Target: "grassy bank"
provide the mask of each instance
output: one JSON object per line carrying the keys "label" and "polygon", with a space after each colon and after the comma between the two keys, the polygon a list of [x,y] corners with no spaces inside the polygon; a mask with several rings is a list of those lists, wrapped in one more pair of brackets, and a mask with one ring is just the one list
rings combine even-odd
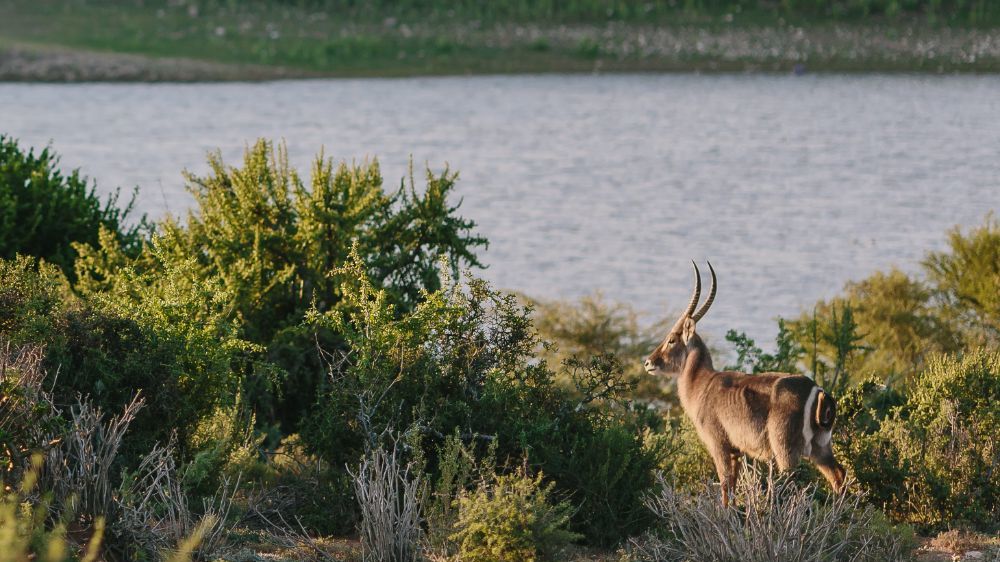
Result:
{"label": "grassy bank", "polygon": [[[726,3],[727,10],[708,2],[693,2],[703,8],[683,10],[668,3],[599,2],[551,3],[456,3],[448,9],[427,1],[389,6],[375,1],[351,8],[344,2],[280,2],[106,1],[0,0],[0,80],[187,80],[330,76],[390,76],[535,72],[660,71],[790,71],[798,65],[810,71],[997,72],[1000,68],[1000,12],[986,3],[959,3],[966,8],[902,11],[898,3],[871,1],[868,16],[844,8],[821,14],[805,6],[792,10],[742,8],[739,2]],[[135,56],[122,63],[121,55]]]}

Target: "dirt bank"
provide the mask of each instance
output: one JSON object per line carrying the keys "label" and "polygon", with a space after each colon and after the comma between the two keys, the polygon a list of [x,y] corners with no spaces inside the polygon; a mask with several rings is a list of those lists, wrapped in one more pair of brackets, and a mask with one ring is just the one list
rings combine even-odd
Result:
{"label": "dirt bank", "polygon": [[11,47],[0,46],[0,81],[55,82],[107,81],[112,82],[151,82],[172,81],[177,82],[280,79],[308,76],[306,72],[278,67],[243,65],[232,65],[179,58],[154,58],[137,55],[70,50],[57,48]]}

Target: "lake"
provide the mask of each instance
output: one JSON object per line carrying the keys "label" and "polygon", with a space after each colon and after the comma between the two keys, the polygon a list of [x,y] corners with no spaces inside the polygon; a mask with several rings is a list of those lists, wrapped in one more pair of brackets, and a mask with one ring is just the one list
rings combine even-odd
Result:
{"label": "lake", "polygon": [[51,142],[66,168],[76,167],[96,181],[100,192],[140,185],[138,208],[154,217],[185,212],[191,203],[180,171],[205,172],[205,153],[218,147],[229,164],[238,164],[243,148],[258,137],[287,140],[292,162],[304,173],[319,148],[337,159],[379,158],[389,185],[398,184],[410,161],[439,170],[446,164],[460,171],[461,210],[490,241],[483,275],[499,286],[542,298],[573,297],[601,290],[607,298],[632,303],[649,321],[684,306],[692,288],[690,259],[711,260],[720,278],[718,299],[700,329],[717,341],[729,327],[771,343],[777,316],[793,316],[841,290],[845,282],[893,266],[915,272],[927,250],[944,248],[946,232],[956,225],[979,225],[989,211],[1000,208],[1000,76],[548,75],[528,76],[326,80],[211,84],[0,84],[0,130],[38,148]]}

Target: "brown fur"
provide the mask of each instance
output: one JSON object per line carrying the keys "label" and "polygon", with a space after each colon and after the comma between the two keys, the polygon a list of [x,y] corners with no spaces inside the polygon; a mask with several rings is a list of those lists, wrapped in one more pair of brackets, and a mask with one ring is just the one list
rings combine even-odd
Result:
{"label": "brown fur", "polygon": [[[836,416],[835,400],[808,378],[801,375],[781,373],[750,374],[715,371],[707,348],[695,331],[695,320],[685,314],[646,361],[646,370],[652,374],[676,376],[678,392],[682,407],[694,424],[700,438],[713,458],[722,488],[722,502],[727,505],[736,481],[740,459],[744,454],[752,458],[776,462],[780,470],[793,469],[803,456],[808,457],[838,493],[843,489],[845,471],[833,457],[831,434]],[[808,404],[815,388],[815,400]],[[809,404],[811,412],[804,411]]]}

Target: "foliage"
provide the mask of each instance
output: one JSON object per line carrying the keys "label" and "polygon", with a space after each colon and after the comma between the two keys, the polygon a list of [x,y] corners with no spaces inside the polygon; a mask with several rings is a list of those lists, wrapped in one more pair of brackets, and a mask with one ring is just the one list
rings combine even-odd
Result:
{"label": "foliage", "polygon": [[745,465],[737,482],[735,507],[723,507],[719,501],[716,490],[709,486],[692,495],[678,492],[661,479],[661,491],[649,498],[648,504],[659,520],[657,532],[631,542],[631,560],[656,562],[696,560],[788,561],[832,561],[851,560],[884,561],[907,560],[914,545],[912,531],[904,527],[891,527],[879,511],[865,503],[861,495],[820,496],[814,486],[801,487],[788,475],[776,476],[759,472],[751,465]]}
{"label": "foliage", "polygon": [[929,358],[942,353],[952,353],[1000,343],[1000,302],[996,288],[1000,278],[1000,222],[989,215],[983,224],[966,232],[956,228],[949,234],[947,250],[928,253],[923,263],[923,276],[911,276],[897,269],[876,273],[861,281],[847,284],[843,295],[818,303],[811,314],[805,314],[789,324],[796,341],[806,352],[805,365],[820,380],[826,375],[836,377],[844,373],[851,382],[857,382],[874,373],[882,380],[907,379],[924,369]]}
{"label": "foliage", "polygon": [[[531,308],[533,323],[539,338],[543,343],[536,352],[537,356],[553,365],[560,365],[569,362],[585,362],[588,357],[611,355],[627,361],[626,378],[638,386],[632,395],[643,400],[665,402],[671,399],[660,381],[647,376],[642,367],[642,358],[655,346],[665,330],[665,320],[642,326],[639,321],[639,314],[628,304],[608,302],[600,293],[586,295],[575,301],[554,300],[550,301],[522,297]],[[558,382],[572,389],[574,383],[561,376]]]}
{"label": "foliage", "polygon": [[675,489],[688,492],[698,491],[707,482],[715,481],[716,477],[714,462],[699,437],[691,419],[682,413],[676,414],[672,413],[666,417],[666,428],[660,432],[648,432],[647,440],[654,443],[650,446],[658,449],[660,462],[656,469],[662,479],[668,482]]}
{"label": "foliage", "polygon": [[144,219],[134,226],[127,226],[126,222],[132,210],[131,202],[123,209],[118,207],[118,192],[113,193],[103,205],[94,188],[75,170],[65,177],[57,168],[59,158],[47,148],[36,154],[32,148],[25,153],[13,138],[0,134],[0,258],[13,259],[17,253],[41,258],[56,265],[69,275],[73,275],[73,266],[76,255],[73,242],[96,243],[101,227],[117,233],[125,250],[132,253],[136,252],[141,244]]}
{"label": "foliage", "polygon": [[584,357],[611,354],[629,358],[643,357],[656,343],[658,335],[664,331],[658,326],[641,326],[638,319],[638,313],[631,307],[623,303],[610,303],[599,293],[584,296],[576,301],[545,301],[524,297],[534,312],[534,324],[541,340],[555,344],[555,349],[541,349],[541,355],[551,363],[558,364],[575,357]]}
{"label": "foliage", "polygon": [[341,536],[356,532],[359,515],[359,508],[354,492],[352,479],[342,466],[331,466],[320,458],[307,452],[299,435],[294,434],[283,439],[278,448],[269,454],[268,462],[261,463],[256,469],[243,473],[257,480],[258,488],[250,496],[248,503],[249,516],[266,521],[279,521],[290,516],[311,532]]}
{"label": "foliage", "polygon": [[68,521],[60,521],[54,525],[47,525],[49,518],[47,506],[37,486],[43,463],[41,455],[35,455],[29,470],[18,480],[6,482],[5,491],[0,503],[0,562],[25,562],[29,560],[41,560],[45,562],[60,562],[72,560],[83,562],[95,562],[98,558],[103,537],[104,525],[103,519],[98,518],[82,545],[72,545],[67,538]]}
{"label": "foliage", "polygon": [[[987,531],[994,531],[1000,516],[1000,486],[992,474],[1000,463],[1000,451],[993,437],[1000,432],[1000,354],[976,350],[961,358],[941,357],[934,360],[914,381],[901,404],[892,408],[876,427],[866,432],[858,432],[845,442],[846,458],[861,486],[882,501],[888,514],[895,519],[917,525],[923,529],[938,529],[959,521]],[[869,418],[879,418],[878,413],[870,413]]]}
{"label": "foliage", "polygon": [[[529,463],[550,475],[581,509],[573,524],[588,533],[588,540],[610,544],[643,527],[641,493],[651,485],[651,470],[658,462],[655,451],[646,449],[641,433],[645,418],[622,407],[623,395],[633,386],[623,379],[620,363],[608,356],[577,364],[565,373],[577,389],[571,392],[555,384],[556,374],[532,356],[539,344],[531,327],[530,311],[519,305],[513,296],[496,292],[481,280],[471,278],[426,295],[413,311],[398,317],[386,291],[378,289],[368,277],[359,255],[335,274],[341,281],[342,303],[337,310],[310,314],[310,321],[341,335],[351,351],[331,358],[330,382],[302,433],[305,442],[332,465],[349,462],[362,452],[365,443],[388,427],[410,427],[433,441],[455,432],[496,441],[498,460],[528,457]],[[430,468],[439,465],[432,448],[427,449]]]}
{"label": "foliage", "polygon": [[158,445],[145,456],[134,471],[126,473],[115,495],[118,516],[110,523],[110,529],[127,559],[139,559],[168,552],[176,546],[180,547],[177,553],[204,559],[212,556],[227,541],[229,528],[228,518],[236,485],[225,479],[215,495],[204,499],[200,511],[191,508],[177,465],[173,441],[164,445]]}
{"label": "foliage", "polygon": [[950,232],[948,237],[949,247],[947,251],[930,252],[923,263],[928,278],[936,294],[943,300],[944,318],[952,320],[961,327],[969,344],[995,344],[1000,342],[1000,291],[996,291],[1000,283],[1000,220],[990,214],[983,224],[964,233],[958,227]]}
{"label": "foliage", "polygon": [[810,315],[804,315],[790,324],[798,343],[805,351],[807,368],[817,375],[817,380],[836,379],[844,383],[855,382],[871,373],[878,373],[881,378],[909,377],[921,369],[927,358],[936,353],[957,351],[960,337],[953,325],[942,316],[932,289],[923,282],[913,279],[895,268],[887,273],[878,272],[863,281],[847,284],[844,296],[818,303]]}
{"label": "foliage", "polygon": [[[0,501],[0,559],[27,560],[28,551],[45,559],[62,560],[73,548],[64,541],[70,528],[77,537],[82,530],[94,533],[83,559],[95,560],[102,542],[109,551],[129,553],[131,559],[153,555],[194,535],[202,552],[220,543],[223,516],[228,512],[228,498],[224,490],[220,500],[205,504],[203,521],[213,518],[213,524],[202,528],[194,523],[195,516],[187,506],[187,498],[174,469],[174,461],[165,448],[158,448],[139,467],[138,472],[148,477],[118,479],[117,460],[125,435],[144,402],[137,396],[122,412],[109,418],[85,398],[80,397],[63,412],[43,385],[42,352],[36,347],[15,348],[0,338],[0,374],[6,387],[5,399],[0,406],[0,423],[3,429],[3,472],[0,481],[7,490],[20,489]],[[18,510],[14,515],[8,512],[8,503],[17,500]]]}
{"label": "foliage", "polygon": [[216,283],[190,278],[187,263],[166,262],[154,285],[150,274],[128,269],[120,270],[113,289],[80,298],[70,294],[60,272],[25,258],[12,262],[0,261],[0,319],[0,336],[18,345],[39,343],[45,346],[44,367],[52,373],[62,373],[54,390],[57,403],[72,403],[78,394],[89,396],[98,410],[119,411],[140,391],[149,406],[138,415],[123,449],[124,461],[134,461],[158,442],[166,442],[176,431],[183,454],[188,455],[188,439],[202,419],[218,406],[234,402],[241,371],[251,349],[233,336],[234,328],[226,319],[220,296],[225,294]]}
{"label": "foliage", "polygon": [[212,494],[219,483],[227,479],[238,480],[241,476],[250,474],[257,468],[259,449],[266,436],[254,434],[253,414],[246,414],[241,404],[230,407],[219,407],[211,414],[202,417],[190,440],[190,449],[195,452],[183,468],[183,482],[185,490],[198,496],[208,496]]}
{"label": "foliage", "polygon": [[13,347],[9,342],[0,337],[0,391],[4,399],[0,402],[0,480],[5,483],[17,482],[22,479],[30,466],[29,457],[53,435],[61,434],[67,423],[59,417],[59,411],[44,386],[45,373],[41,366],[42,350],[36,346]]}
{"label": "foliage", "polygon": [[555,483],[545,484],[541,473],[534,477],[521,473],[497,476],[493,481],[483,483],[473,491],[464,494],[458,500],[459,508],[455,534],[451,538],[459,543],[459,559],[469,562],[528,562],[550,560],[568,544],[579,539],[580,535],[571,532],[567,529],[573,509],[567,501],[557,502],[553,498]]}
{"label": "foliage", "polygon": [[774,355],[763,352],[761,348],[756,346],[754,340],[750,338],[744,333],[738,333],[734,330],[729,330],[726,334],[725,339],[736,347],[737,359],[735,364],[724,368],[728,370],[756,373],[769,372],[795,372],[797,368],[797,363],[803,351],[794,339],[784,320],[778,318],[778,333],[776,337],[776,351]]}
{"label": "foliage", "polygon": [[550,474],[576,507],[573,517],[573,530],[581,533],[589,543],[604,546],[612,546],[629,536],[645,529],[650,522],[650,514],[642,505],[644,494],[654,486],[653,473],[665,454],[657,442],[647,442],[635,421],[625,420],[609,420],[595,426],[566,424],[564,431],[545,442],[534,445],[532,460]]}
{"label": "foliage", "polygon": [[491,440],[484,455],[480,459],[476,452],[473,438],[468,444],[462,440],[461,434],[457,431],[447,437],[437,451],[437,466],[438,479],[434,483],[426,500],[424,511],[427,523],[426,546],[425,550],[437,557],[445,559],[458,555],[457,546],[451,538],[458,522],[459,512],[459,499],[478,484],[496,477],[495,457],[497,440]]}
{"label": "foliage", "polygon": [[303,314],[312,307],[321,312],[334,309],[341,300],[339,280],[329,274],[346,261],[353,247],[363,262],[363,269],[386,293],[386,299],[403,312],[414,308],[424,292],[440,288],[437,260],[445,256],[454,267],[480,265],[473,252],[486,241],[469,233],[473,224],[455,215],[457,208],[446,202],[458,177],[447,169],[437,175],[427,171],[425,191],[417,191],[412,175],[395,191],[385,191],[378,162],[335,166],[322,153],[316,158],[308,187],[288,163],[286,150],[261,140],[246,150],[242,168],[226,167],[218,153],[209,156],[210,173],[203,178],[188,174],[187,181],[197,206],[182,223],[171,218],[159,226],[163,232],[158,263],[184,263],[188,277],[220,284],[216,298],[238,320],[239,336],[267,348],[267,358],[286,373],[278,389],[269,388],[267,377],[254,376],[248,389],[260,422],[279,423],[286,433],[296,430],[304,406],[315,401],[323,370],[318,354],[306,352],[320,342],[328,351],[343,350],[339,335],[317,326],[303,327]]}

